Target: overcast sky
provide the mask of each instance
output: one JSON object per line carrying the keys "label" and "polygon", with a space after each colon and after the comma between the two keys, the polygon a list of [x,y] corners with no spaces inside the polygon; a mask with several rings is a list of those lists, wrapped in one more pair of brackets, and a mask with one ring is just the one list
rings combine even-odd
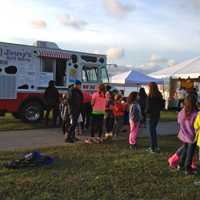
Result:
{"label": "overcast sky", "polygon": [[115,64],[131,67],[152,68],[152,67],[172,65],[175,63],[200,55],[200,0],[5,0],[1,2],[0,23],[1,30],[0,33],[0,41],[28,44],[32,44],[36,40],[47,40],[57,42],[60,47],[65,49],[76,50],[99,53],[104,53],[108,55],[109,63],[117,63]]}

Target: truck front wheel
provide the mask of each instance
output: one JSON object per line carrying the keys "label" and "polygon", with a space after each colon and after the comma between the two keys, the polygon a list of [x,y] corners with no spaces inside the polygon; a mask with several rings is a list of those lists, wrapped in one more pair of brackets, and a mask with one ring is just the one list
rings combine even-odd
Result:
{"label": "truck front wheel", "polygon": [[14,118],[19,119],[20,119],[20,114],[17,112],[13,112],[12,115]]}
{"label": "truck front wheel", "polygon": [[22,113],[21,111],[23,121],[31,123],[35,123],[41,121],[43,117],[44,111],[43,107],[42,106],[39,102],[28,102],[24,104],[22,108]]}

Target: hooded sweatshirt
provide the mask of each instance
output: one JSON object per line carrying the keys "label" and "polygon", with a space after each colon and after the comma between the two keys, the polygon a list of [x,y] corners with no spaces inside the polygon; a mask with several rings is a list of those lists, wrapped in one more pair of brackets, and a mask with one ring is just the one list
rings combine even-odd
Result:
{"label": "hooded sweatshirt", "polygon": [[178,123],[180,127],[179,130],[178,137],[182,142],[187,143],[193,143],[195,138],[195,132],[194,123],[197,116],[197,112],[198,111],[194,110],[190,113],[190,115],[188,119],[185,118],[185,113],[184,108],[179,112],[178,117]]}

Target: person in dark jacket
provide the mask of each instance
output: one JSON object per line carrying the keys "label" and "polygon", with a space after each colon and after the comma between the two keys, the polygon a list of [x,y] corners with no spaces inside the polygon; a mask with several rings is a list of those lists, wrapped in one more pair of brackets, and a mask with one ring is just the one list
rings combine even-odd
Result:
{"label": "person in dark jacket", "polygon": [[67,136],[66,142],[70,142],[71,143],[75,142],[75,129],[77,125],[79,116],[80,116],[82,108],[83,102],[83,95],[81,89],[81,82],[78,80],[76,80],[74,86],[70,89],[69,94],[68,100],[69,104],[69,109],[71,120],[71,125],[70,125],[68,137]]}
{"label": "person in dark jacket", "polygon": [[59,103],[59,93],[56,87],[55,88],[55,84],[53,80],[49,81],[49,84],[44,93],[44,98],[46,106],[46,109],[45,122],[47,126],[49,122],[49,114],[52,109],[53,113],[53,125],[56,126],[56,122],[58,117]]}
{"label": "person in dark jacket", "polygon": [[141,124],[145,126],[144,127],[146,126],[146,113],[147,99],[147,95],[144,88],[140,88],[139,93],[139,98],[138,102],[140,106],[141,110],[142,117]]}
{"label": "person in dark jacket", "polygon": [[149,115],[149,122],[150,140],[150,147],[148,150],[153,153],[155,152],[159,153],[160,151],[157,140],[157,127],[160,117],[160,113],[164,106],[163,104],[164,102],[162,95],[159,91],[158,88],[157,84],[155,82],[151,82],[148,86],[149,86],[149,92],[147,100],[147,111]]}

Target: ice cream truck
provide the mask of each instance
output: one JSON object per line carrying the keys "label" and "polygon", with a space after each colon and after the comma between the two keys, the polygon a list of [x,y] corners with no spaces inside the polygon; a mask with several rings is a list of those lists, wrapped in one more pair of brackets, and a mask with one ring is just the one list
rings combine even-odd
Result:
{"label": "ice cream truck", "polygon": [[12,113],[14,117],[21,119],[28,122],[37,122],[42,119],[45,108],[45,104],[43,98],[43,94],[46,87],[47,87],[50,80],[54,80],[57,87],[61,93],[67,92],[69,86],[77,79],[82,81],[82,89],[91,92],[95,90],[95,85],[102,82],[105,83],[109,82],[106,64],[106,56],[104,55],[72,51],[60,49],[55,43],[51,42],[38,41],[32,46],[0,42],[0,115],[2,116],[7,112]]}

